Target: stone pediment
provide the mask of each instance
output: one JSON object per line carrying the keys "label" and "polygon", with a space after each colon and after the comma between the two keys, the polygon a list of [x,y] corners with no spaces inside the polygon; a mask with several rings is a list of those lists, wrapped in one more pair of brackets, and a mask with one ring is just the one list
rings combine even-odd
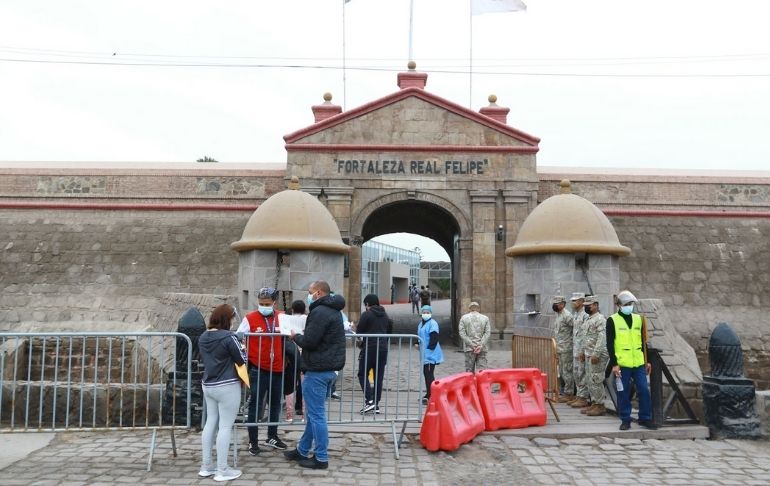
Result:
{"label": "stone pediment", "polygon": [[397,92],[356,108],[343,112],[285,136],[287,150],[359,149],[366,147],[378,150],[421,149],[441,150],[442,147],[455,149],[462,148],[471,151],[534,153],[538,151],[539,139],[487,116],[464,107],[418,88],[405,88]]}

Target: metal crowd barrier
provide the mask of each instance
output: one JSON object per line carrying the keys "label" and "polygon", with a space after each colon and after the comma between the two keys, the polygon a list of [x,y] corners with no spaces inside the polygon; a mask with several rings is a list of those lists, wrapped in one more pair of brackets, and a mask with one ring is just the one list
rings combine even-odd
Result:
{"label": "metal crowd barrier", "polygon": [[[192,344],[188,335],[172,332],[68,332],[22,333],[0,332],[0,432],[42,432],[153,429],[147,469],[151,468],[157,431],[161,429],[171,429],[173,455],[177,455],[174,433],[174,427],[191,428],[192,382]],[[177,359],[177,342],[181,357]]]}
{"label": "metal crowd barrier", "polygon": [[[425,392],[420,351],[414,346],[420,343],[419,336],[407,334],[346,334],[346,358],[344,368],[339,372],[333,394],[327,397],[326,411],[329,425],[357,425],[364,426],[389,423],[393,437],[395,458],[399,458],[398,450],[403,440],[407,424],[421,422],[425,406],[421,400]],[[299,423],[300,414],[294,413],[295,419],[291,423],[287,418],[286,402],[291,404],[292,400],[286,400],[286,392],[290,391],[292,377],[301,376],[298,358],[284,368],[283,372],[278,372],[260,375],[250,363],[251,393],[244,393],[240,414],[235,428],[255,426],[259,428],[260,442],[267,438],[265,427],[273,425],[280,427]],[[244,339],[247,350],[256,346],[256,357],[261,361],[264,357],[269,364],[268,350],[267,340],[280,339],[284,357],[291,356],[294,343],[277,333],[245,333]],[[374,402],[380,406],[364,413],[364,393],[362,389],[366,384],[359,376],[359,362],[362,358],[371,365],[363,371],[364,379],[374,387]],[[258,416],[250,422],[247,417],[250,400],[257,400],[259,387],[265,387],[265,402],[262,420]],[[277,400],[281,403],[279,419],[270,421],[268,404],[272,400]],[[233,434],[234,455],[237,465],[237,434]],[[295,390],[294,402],[297,409],[302,410],[301,402]],[[378,394],[376,381],[382,377],[382,392]],[[280,388],[280,397],[274,397],[273,390]],[[270,387],[274,380],[280,380],[280,386]],[[402,424],[400,433],[397,432],[396,423]],[[295,388],[301,385],[294,381]]]}

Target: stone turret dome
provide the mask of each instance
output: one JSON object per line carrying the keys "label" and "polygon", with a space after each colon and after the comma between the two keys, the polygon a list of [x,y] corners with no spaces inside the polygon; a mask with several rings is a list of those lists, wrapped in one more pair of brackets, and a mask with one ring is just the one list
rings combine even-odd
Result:
{"label": "stone turret dome", "polygon": [[240,252],[258,249],[263,250],[278,249],[301,250],[311,250],[335,253],[346,253],[350,251],[349,246],[343,243],[338,227],[332,215],[317,198],[300,190],[298,178],[294,176],[289,184],[289,189],[276,193],[263,202],[252,215],[246,225],[240,240],[231,244],[231,249]]}
{"label": "stone turret dome", "polygon": [[570,182],[564,179],[560,184],[561,194],[550,197],[537,206],[525,220],[519,231],[515,244],[506,250],[506,256],[515,256],[550,253],[574,253],[611,254],[624,257],[632,252],[629,248],[620,244],[617,234],[609,220],[596,206],[586,199],[571,193]]}

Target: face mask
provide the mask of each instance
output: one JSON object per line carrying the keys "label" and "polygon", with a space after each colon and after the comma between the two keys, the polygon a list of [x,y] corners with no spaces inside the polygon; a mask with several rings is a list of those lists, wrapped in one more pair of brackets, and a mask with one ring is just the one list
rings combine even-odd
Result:
{"label": "face mask", "polygon": [[584,306],[584,309],[586,313],[590,315],[591,313],[591,306]]}
{"label": "face mask", "polygon": [[264,316],[268,316],[272,314],[273,314],[274,310],[272,306],[265,306],[259,305],[258,308],[259,313]]}
{"label": "face mask", "polygon": [[559,304],[552,304],[552,310],[557,313],[559,312],[558,305]]}
{"label": "face mask", "polygon": [[626,315],[630,315],[633,311],[633,307],[634,308],[633,304],[629,304],[631,305],[627,305],[621,306],[620,311],[620,312]]}
{"label": "face mask", "polygon": [[308,293],[306,301],[307,299],[307,302],[308,306],[312,304],[313,304],[314,300],[313,295]]}
{"label": "face mask", "polygon": [[432,314],[422,314],[422,317],[423,321],[428,321],[432,318]]}

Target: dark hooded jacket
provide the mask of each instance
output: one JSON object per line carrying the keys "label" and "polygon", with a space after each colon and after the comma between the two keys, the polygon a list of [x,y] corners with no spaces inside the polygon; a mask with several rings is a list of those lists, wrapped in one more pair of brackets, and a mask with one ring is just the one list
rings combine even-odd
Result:
{"label": "dark hooded jacket", "polygon": [[201,357],[204,365],[203,386],[213,387],[235,383],[241,383],[233,364],[245,364],[245,357],[235,334],[228,330],[211,330],[203,333],[198,342]]}
{"label": "dark hooded jacket", "polygon": [[341,311],[345,306],[345,299],[338,295],[325,295],[310,305],[310,312],[307,318],[304,333],[295,335],[294,342],[303,349],[300,362],[302,371],[339,371],[345,366],[345,348],[346,343]]}
{"label": "dark hooded jacket", "polygon": [[[384,308],[380,305],[375,305],[369,307],[361,316],[355,330],[358,335],[371,334],[391,334],[393,329],[393,321],[388,316]],[[368,348],[374,348],[378,346],[383,347],[387,347],[388,339],[377,339],[373,338],[369,339],[363,336],[360,337]]]}

